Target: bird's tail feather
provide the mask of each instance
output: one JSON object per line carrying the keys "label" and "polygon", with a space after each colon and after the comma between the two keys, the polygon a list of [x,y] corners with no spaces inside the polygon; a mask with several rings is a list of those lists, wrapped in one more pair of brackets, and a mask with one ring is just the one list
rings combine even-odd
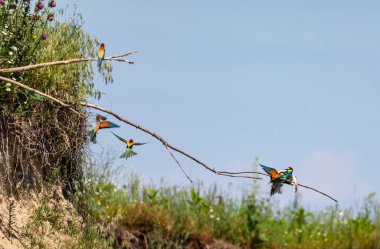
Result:
{"label": "bird's tail feather", "polygon": [[95,144],[97,143],[96,138],[96,133],[94,129],[90,131],[89,134],[91,142]]}
{"label": "bird's tail feather", "polygon": [[110,128],[119,128],[120,126],[114,123],[108,121],[109,127]]}
{"label": "bird's tail feather", "polygon": [[127,158],[132,157],[138,154],[136,153],[130,149],[127,149],[120,157],[120,158],[124,158],[129,159]]}
{"label": "bird's tail feather", "polygon": [[260,164],[259,164],[267,174],[271,174],[270,173],[273,169],[273,168]]}
{"label": "bird's tail feather", "polygon": [[272,184],[271,192],[271,196],[272,196],[277,193],[281,194],[281,189],[283,184],[282,181],[274,181]]}
{"label": "bird's tail feather", "polygon": [[103,58],[98,58],[98,62],[97,60],[98,67],[100,67],[103,61]]}

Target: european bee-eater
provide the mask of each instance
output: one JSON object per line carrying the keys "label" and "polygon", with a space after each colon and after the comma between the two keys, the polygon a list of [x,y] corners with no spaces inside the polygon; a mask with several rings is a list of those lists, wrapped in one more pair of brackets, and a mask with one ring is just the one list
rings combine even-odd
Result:
{"label": "european bee-eater", "polygon": [[260,164],[260,165],[266,173],[270,175],[272,185],[271,186],[271,196],[275,194],[276,193],[281,193],[281,188],[283,184],[283,181],[280,179],[282,178],[284,174],[282,171],[278,172],[277,171],[276,169]]}
{"label": "european bee-eater", "polygon": [[104,117],[105,116],[97,115],[96,117],[96,123],[93,129],[89,133],[90,138],[91,142],[95,143],[95,144],[97,143],[96,138],[97,133],[100,129],[113,128],[119,128],[120,126],[111,122],[105,120],[108,118]]}
{"label": "european bee-eater", "polygon": [[283,171],[284,173],[283,179],[287,181],[282,181],[285,183],[290,185],[294,185],[295,187],[295,192],[297,192],[298,184],[296,176],[293,173],[293,169],[292,167],[288,167],[287,169]]}
{"label": "european bee-eater", "polygon": [[105,48],[104,43],[101,43],[99,48],[98,51],[98,67],[100,67],[104,59],[105,55]]}
{"label": "european bee-eater", "polygon": [[133,146],[136,145],[138,146],[146,144],[147,143],[139,143],[135,142],[131,139],[127,140],[119,136],[114,133],[113,133],[119,140],[123,142],[127,145],[126,148],[125,152],[120,156],[120,158],[124,158],[128,159],[130,157],[137,155],[137,153],[132,150]]}
{"label": "european bee-eater", "polygon": [[266,173],[270,175],[272,185],[271,188],[271,196],[275,194],[276,193],[282,193],[281,189],[283,185],[283,183],[286,183],[291,185],[295,185],[296,192],[297,190],[297,180],[295,176],[294,174],[293,176],[293,171],[292,167],[288,167],[287,169],[278,171],[278,173],[276,169],[262,165],[260,163],[260,165]]}

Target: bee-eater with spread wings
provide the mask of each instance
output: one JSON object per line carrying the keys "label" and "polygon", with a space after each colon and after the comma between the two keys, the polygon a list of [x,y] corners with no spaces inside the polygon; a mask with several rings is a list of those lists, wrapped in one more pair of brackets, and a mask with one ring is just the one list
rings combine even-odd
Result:
{"label": "bee-eater with spread wings", "polygon": [[97,132],[101,129],[112,128],[119,128],[120,126],[111,122],[105,120],[108,118],[104,117],[105,116],[98,115],[96,117],[96,123],[94,127],[89,133],[90,138],[91,142],[95,143],[97,142],[96,139]]}
{"label": "bee-eater with spread wings", "polygon": [[99,48],[98,51],[97,56],[98,54],[98,67],[100,67],[104,59],[105,55],[105,48],[104,43],[101,43]]}
{"label": "bee-eater with spread wings", "polygon": [[271,196],[275,194],[276,193],[282,193],[281,189],[284,183],[295,185],[295,189],[297,192],[297,180],[295,176],[294,174],[293,176],[293,171],[292,167],[288,167],[287,169],[278,171],[278,173],[276,169],[260,164],[260,165],[266,173],[270,175],[272,185],[271,188]]}
{"label": "bee-eater with spread wings", "polygon": [[135,142],[131,139],[127,140],[119,136],[114,133],[113,133],[119,140],[123,142],[127,145],[126,148],[125,152],[120,156],[120,158],[124,158],[128,159],[130,157],[137,155],[137,153],[132,150],[134,145],[138,146],[146,144],[147,143],[139,143]]}
{"label": "bee-eater with spread wings", "polygon": [[260,165],[266,173],[270,175],[272,185],[271,188],[271,196],[275,194],[276,193],[281,193],[281,188],[283,184],[281,177],[283,177],[283,172],[277,172],[277,170],[273,168],[265,166],[261,164]]}

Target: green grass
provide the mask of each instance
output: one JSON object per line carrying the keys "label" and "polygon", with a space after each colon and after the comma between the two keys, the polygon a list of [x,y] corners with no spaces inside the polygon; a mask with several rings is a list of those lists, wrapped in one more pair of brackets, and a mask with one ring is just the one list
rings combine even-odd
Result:
{"label": "green grass", "polygon": [[[88,214],[102,224],[127,228],[131,231],[139,231],[144,233],[150,244],[151,248],[181,248],[187,246],[195,241],[202,246],[211,242],[215,239],[226,241],[244,248],[380,248],[380,205],[375,200],[375,194],[370,194],[361,204],[359,210],[350,209],[344,210],[336,206],[329,207],[317,212],[311,212],[302,207],[296,205],[280,208],[268,200],[256,197],[255,191],[246,195],[240,200],[221,193],[216,186],[206,190],[202,189],[200,185],[191,188],[173,187],[156,187],[142,184],[138,178],[131,175],[124,186],[119,188],[103,175],[87,175],[91,178],[87,180],[85,186],[86,191],[83,195],[78,197],[85,201],[88,208]],[[107,173],[109,177],[113,173]]]}

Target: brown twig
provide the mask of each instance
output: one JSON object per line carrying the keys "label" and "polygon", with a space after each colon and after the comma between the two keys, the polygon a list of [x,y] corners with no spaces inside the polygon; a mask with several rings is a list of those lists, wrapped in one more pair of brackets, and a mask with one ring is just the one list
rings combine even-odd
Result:
{"label": "brown twig", "polygon": [[310,189],[323,195],[331,199],[336,202],[338,202],[336,199],[316,189],[302,184],[299,184],[297,185],[305,188]]}
{"label": "brown twig", "polygon": [[190,178],[184,170],[182,166],[174,155],[167,146],[165,146],[168,151],[174,160],[180,168],[183,173],[192,184],[193,182],[191,178]]}
{"label": "brown twig", "polygon": [[[97,58],[73,58],[75,59],[71,59],[60,61],[50,62],[31,65],[19,67],[12,68],[8,68],[0,69],[0,73],[13,73],[26,71],[34,69],[42,68],[47,67],[61,65],[65,65],[73,63],[85,62],[90,61],[97,61]],[[126,62],[132,64],[135,62],[128,61],[120,58],[128,56],[137,53],[137,51],[133,51],[126,53],[117,55],[109,56],[111,57],[107,57],[103,60],[113,60],[122,62]]]}
{"label": "brown twig", "polygon": [[71,108],[69,109],[80,116],[80,113],[72,108],[67,104],[60,100],[56,98],[46,94],[42,92],[30,87],[23,84],[14,80],[1,76],[0,75],[0,80],[16,85],[29,91],[33,92],[49,99],[63,106]]}
{"label": "brown twig", "polygon": [[218,172],[218,175],[221,175],[231,177],[242,178],[253,179],[257,179],[262,180],[262,178],[258,177],[248,176],[244,176],[235,174],[231,174]]}
{"label": "brown twig", "polygon": [[[258,174],[262,175],[269,176],[268,174],[260,172],[252,171],[233,172],[222,171],[218,171],[219,174],[228,174],[233,175],[250,174]],[[338,202],[337,200],[329,195],[318,190],[312,187],[310,187],[306,185],[300,184],[298,182],[298,186],[304,187],[305,188],[310,189],[323,195],[331,199],[336,202]],[[292,182],[288,180],[283,180],[283,181],[288,183],[291,184]]]}
{"label": "brown twig", "polygon": [[257,174],[262,175],[269,176],[268,174],[260,172],[252,171],[235,172],[220,171],[218,171],[218,173],[225,174],[239,175],[242,174]]}

